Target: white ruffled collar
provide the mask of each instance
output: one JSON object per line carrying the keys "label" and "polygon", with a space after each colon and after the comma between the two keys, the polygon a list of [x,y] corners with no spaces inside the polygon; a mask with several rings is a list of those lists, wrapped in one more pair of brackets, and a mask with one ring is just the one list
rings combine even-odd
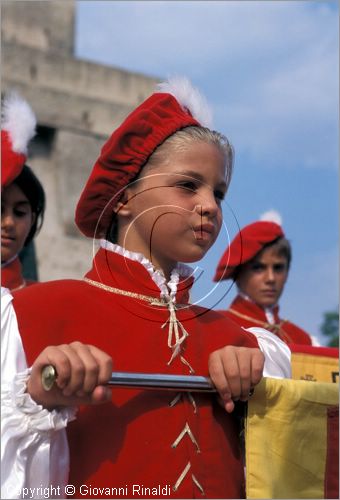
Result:
{"label": "white ruffled collar", "polygon": [[187,278],[194,275],[194,270],[189,266],[182,263],[178,263],[177,267],[172,270],[170,280],[166,283],[166,278],[162,270],[155,269],[154,265],[141,253],[129,251],[117,244],[114,244],[104,239],[100,239],[100,247],[108,251],[116,253],[129,259],[140,263],[148,272],[150,276],[161,292],[161,297],[167,298],[171,298],[174,303],[176,299],[177,288],[180,278]]}

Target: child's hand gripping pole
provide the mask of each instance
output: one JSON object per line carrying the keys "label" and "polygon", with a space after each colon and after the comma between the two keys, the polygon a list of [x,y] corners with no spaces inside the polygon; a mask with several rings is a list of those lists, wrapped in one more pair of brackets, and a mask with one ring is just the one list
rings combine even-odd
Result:
{"label": "child's hand gripping pole", "polygon": [[46,408],[51,409],[61,406],[77,406],[81,404],[97,404],[111,400],[112,395],[106,384],[110,377],[112,370],[112,358],[103,351],[92,345],[84,344],[76,341],[69,344],[64,344],[57,346],[48,346],[38,355],[32,366],[30,376],[27,382],[27,392],[32,399]]}

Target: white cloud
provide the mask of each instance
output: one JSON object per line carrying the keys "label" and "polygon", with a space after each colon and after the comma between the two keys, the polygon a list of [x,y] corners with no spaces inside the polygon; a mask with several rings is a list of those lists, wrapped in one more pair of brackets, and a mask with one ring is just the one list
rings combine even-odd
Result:
{"label": "white cloud", "polygon": [[174,73],[187,74],[206,93],[215,110],[216,126],[229,135],[239,154],[246,152],[250,161],[291,166],[292,162],[299,166],[336,168],[338,164],[338,9],[323,1],[296,2],[274,1],[221,1],[197,2],[158,1],[116,2],[81,2],[79,24],[78,54],[109,64],[161,77]]}

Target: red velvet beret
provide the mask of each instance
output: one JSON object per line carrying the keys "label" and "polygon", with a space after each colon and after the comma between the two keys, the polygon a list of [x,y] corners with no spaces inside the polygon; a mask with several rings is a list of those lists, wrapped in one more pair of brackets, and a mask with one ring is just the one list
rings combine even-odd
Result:
{"label": "red velvet beret", "polygon": [[161,91],[153,94],[134,110],[114,132],[103,147],[78,202],[76,209],[75,221],[78,227],[86,236],[98,238],[105,237],[114,213],[113,208],[119,199],[125,187],[136,178],[138,174],[156,148],[177,131],[188,126],[199,126],[204,124],[196,117],[200,113],[195,111],[195,105],[191,105],[190,98],[199,96],[197,90],[191,87],[187,79],[181,79],[182,89],[189,99],[180,99],[171,92],[162,91],[166,86],[160,86]]}
{"label": "red velvet beret", "polygon": [[35,115],[26,101],[15,92],[12,91],[5,96],[2,107],[1,128],[1,187],[2,189],[10,185],[21,172],[26,161],[28,143],[35,133],[36,121]]}
{"label": "red velvet beret", "polygon": [[214,281],[218,281],[232,278],[237,267],[251,260],[256,254],[262,250],[265,245],[270,243],[281,237],[284,237],[284,233],[281,226],[275,222],[267,221],[258,221],[244,227],[237,235],[225,251],[221,258],[216,270]]}

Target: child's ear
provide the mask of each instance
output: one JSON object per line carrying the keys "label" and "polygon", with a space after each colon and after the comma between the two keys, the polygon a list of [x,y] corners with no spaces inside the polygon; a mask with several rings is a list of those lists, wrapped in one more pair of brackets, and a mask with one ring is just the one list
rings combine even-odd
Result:
{"label": "child's ear", "polygon": [[113,210],[116,214],[124,217],[129,216],[131,212],[130,207],[129,201],[132,196],[130,192],[128,187],[127,189],[125,189],[123,194],[119,200],[115,205]]}

